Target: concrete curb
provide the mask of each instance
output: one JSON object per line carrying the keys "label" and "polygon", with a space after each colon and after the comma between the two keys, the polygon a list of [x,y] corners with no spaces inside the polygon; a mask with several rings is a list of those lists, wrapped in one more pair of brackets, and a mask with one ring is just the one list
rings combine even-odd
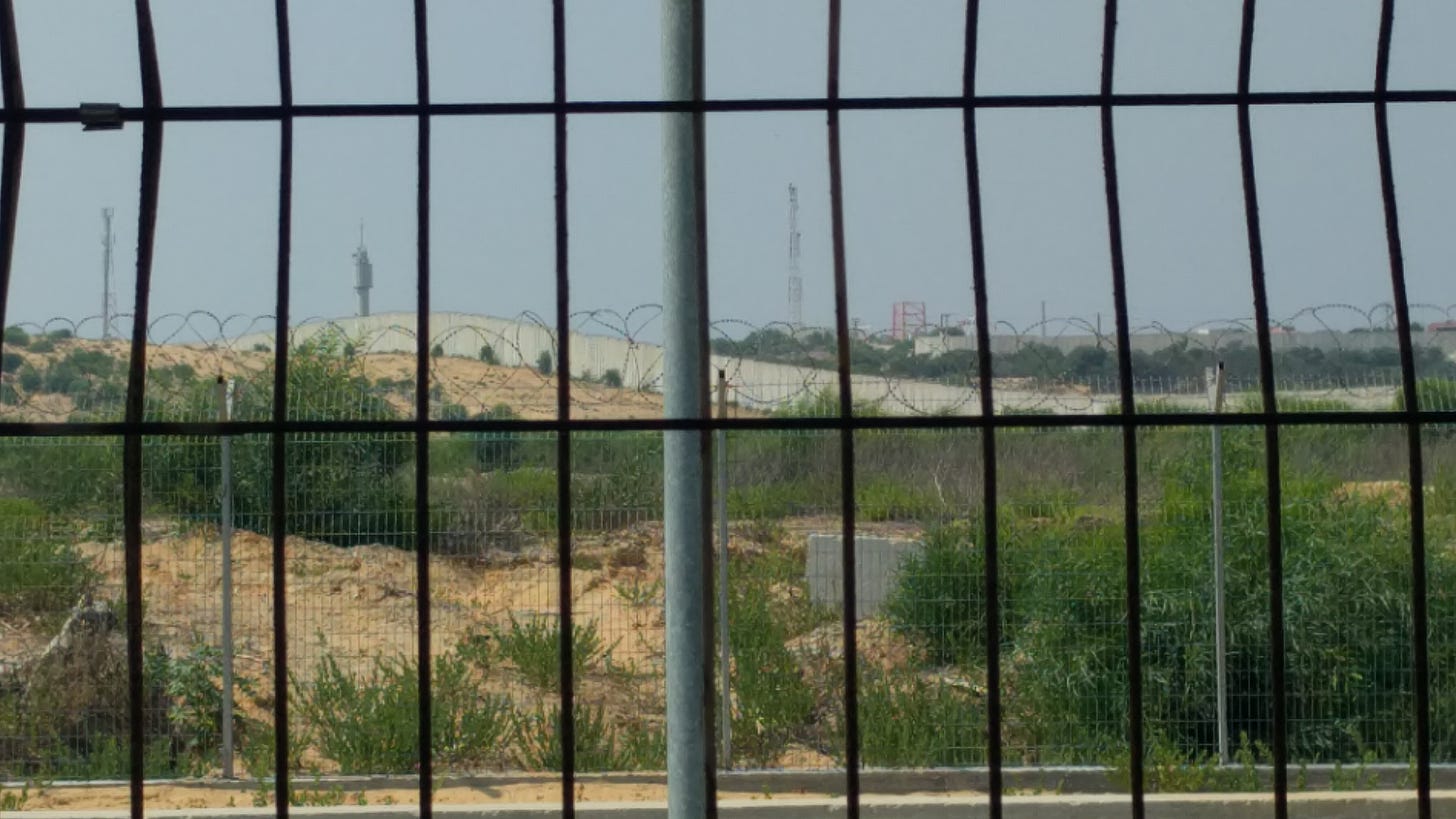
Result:
{"label": "concrete curb", "polygon": [[[1412,816],[1417,803],[1414,792],[1346,792],[1290,794],[1290,816],[1311,819],[1389,819]],[[1130,804],[1126,794],[1010,796],[1003,801],[1004,817],[1014,819],[1126,819]],[[1237,819],[1267,816],[1273,807],[1271,794],[1152,794],[1147,796],[1148,815],[1200,819]],[[956,819],[981,815],[987,811],[988,797],[867,796],[862,799],[862,815],[871,819]],[[843,799],[775,799],[720,801],[719,814],[738,819],[784,819],[788,817],[837,817],[846,814]],[[504,804],[496,805],[437,805],[434,813],[444,819],[542,819],[560,815],[560,806],[548,804]],[[401,819],[419,815],[415,805],[293,808],[290,815],[318,819],[345,817],[352,819]],[[663,819],[667,811],[665,803],[598,802],[577,804],[577,815],[602,819]],[[276,815],[272,808],[149,810],[146,815],[162,819],[265,819]],[[125,819],[126,811],[25,811],[30,819]],[[1438,815],[1456,815],[1456,790],[1432,793],[1434,812]]]}

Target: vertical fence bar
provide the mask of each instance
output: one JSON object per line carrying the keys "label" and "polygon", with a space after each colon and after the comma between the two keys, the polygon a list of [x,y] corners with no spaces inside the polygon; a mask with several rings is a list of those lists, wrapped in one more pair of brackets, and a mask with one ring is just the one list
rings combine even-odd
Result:
{"label": "vertical fence bar", "polygon": [[[1229,765],[1227,667],[1227,634],[1225,602],[1225,547],[1223,535],[1223,468],[1222,425],[1214,424],[1211,431],[1212,528],[1214,587],[1216,689],[1217,742],[1220,764]],[[1225,375],[1223,362],[1218,360],[1216,368],[1209,368],[1207,375],[1210,407],[1214,414],[1221,413],[1224,401]]]}
{"label": "vertical fence bar", "polygon": [[160,181],[163,128],[161,80],[149,0],[136,0],[135,7],[143,104],[143,125],[135,301],[127,387],[123,455],[123,480],[127,657],[128,665],[129,769],[130,811],[135,819],[143,817],[145,765],[145,685],[143,661],[142,536],[142,439],[140,428],[145,409],[146,354],[150,288]]}
{"label": "vertical fence bar", "polygon": [[557,440],[557,539],[559,627],[560,641],[558,661],[560,712],[558,735],[562,753],[562,818],[571,819],[575,816],[575,749],[572,584],[571,572],[572,516],[571,471],[572,436],[569,424],[571,403],[570,302],[567,149],[565,0],[552,0],[553,74],[555,278],[556,291],[555,336],[557,341],[556,406],[559,429]]}
{"label": "vertical fence bar", "polygon": [[1127,624],[1129,779],[1134,819],[1145,816],[1141,620],[1140,549],[1136,412],[1131,359],[1131,341],[1128,315],[1114,128],[1114,108],[1112,101],[1118,0],[1107,0],[1104,14],[1101,90],[1104,101],[1100,108],[1103,163],[1116,328],[1123,445],[1126,612]]}
{"label": "vertical fence bar", "polygon": [[[225,431],[220,437],[220,521],[219,530],[221,546],[221,639],[222,661],[221,742],[221,766],[223,779],[235,779],[234,760],[233,713],[235,684],[234,678],[233,605],[233,560],[232,556],[233,512],[232,437]],[[217,385],[217,404],[218,420],[225,424],[231,420],[233,381],[220,376]]]}
{"label": "vertical fence bar", "polygon": [[1420,398],[1417,386],[1403,253],[1397,205],[1386,98],[1394,16],[1394,0],[1383,0],[1377,54],[1374,115],[1384,217],[1393,294],[1407,432],[1411,527],[1412,591],[1412,658],[1414,683],[1417,795],[1419,816],[1428,819],[1432,814],[1430,756],[1429,645],[1428,600],[1424,508],[1425,501]]}
{"label": "vertical fence bar", "polygon": [[[0,5],[0,99],[3,99],[5,123],[3,141],[3,151],[0,155],[0,327],[4,327],[8,311],[8,298],[13,268],[13,253],[17,220],[26,127],[21,116],[25,107],[24,92],[14,11],[14,0],[5,0]],[[3,349],[3,333],[0,333],[0,349]]]}
{"label": "vertical fence bar", "polygon": [[978,51],[979,0],[971,0],[967,3],[962,92],[965,100],[963,129],[970,229],[979,398],[983,468],[984,568],[985,631],[987,660],[986,691],[988,798],[990,819],[1000,819],[1003,809],[1001,663],[1001,646],[997,463],[993,374],[977,129],[977,114],[974,106],[976,67]]}
{"label": "vertical fence bar", "polygon": [[849,819],[860,817],[860,743],[857,639],[856,530],[855,447],[853,422],[850,325],[848,315],[848,292],[844,226],[842,164],[840,133],[840,59],[842,9],[840,0],[830,0],[828,25],[827,124],[831,205],[831,224],[837,352],[838,422],[840,453],[842,530],[841,535],[842,633],[844,656],[844,683],[846,784],[846,814]]}
{"label": "vertical fence bar", "polygon": [[416,569],[417,666],[418,677],[419,819],[432,819],[434,787],[432,733],[433,720],[430,545],[430,457],[428,424],[430,401],[430,259],[431,121],[427,109],[430,98],[426,0],[415,0],[413,13],[417,100],[422,108],[417,120],[417,195],[416,208],[417,278],[415,448],[415,497],[414,501]]}
{"label": "vertical fence bar", "polygon": [[[731,650],[729,620],[729,598],[728,589],[729,575],[728,458],[726,430],[720,428],[716,434],[718,536],[718,616],[719,662],[721,753],[720,765],[731,770],[732,762],[731,681]],[[720,420],[728,419],[727,387],[726,370],[719,369],[717,375],[718,415]]]}
{"label": "vertical fence bar", "polygon": [[286,604],[287,440],[283,425],[288,416],[289,312],[291,277],[291,236],[293,145],[293,100],[291,76],[291,55],[288,0],[275,0],[275,17],[281,114],[274,343],[275,356],[270,446],[271,482],[270,510],[273,647],[273,720],[275,783],[275,808],[279,819],[287,819],[289,811],[289,760],[291,748],[288,726],[288,668]]}
{"label": "vertical fence bar", "polygon": [[1260,385],[1265,423],[1265,468],[1267,488],[1267,559],[1269,571],[1270,612],[1270,671],[1274,799],[1275,819],[1288,819],[1288,739],[1286,705],[1286,659],[1283,593],[1282,490],[1280,474],[1280,438],[1267,291],[1253,151],[1249,101],[1253,37],[1256,19],[1256,0],[1245,0],[1241,29],[1237,113],[1247,235],[1258,344]]}

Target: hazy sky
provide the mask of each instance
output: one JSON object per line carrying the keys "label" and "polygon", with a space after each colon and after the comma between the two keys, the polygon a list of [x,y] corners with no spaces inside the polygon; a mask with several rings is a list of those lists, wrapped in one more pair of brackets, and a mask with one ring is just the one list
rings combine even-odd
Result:
{"label": "hazy sky", "polygon": [[[1252,314],[1233,108],[1121,110],[1116,119],[1131,311],[1135,325],[1158,321],[1175,328]],[[1050,316],[1109,320],[1112,312],[1097,111],[1061,110],[981,113],[981,156],[992,319],[1023,328],[1037,320],[1044,299]],[[887,327],[895,301],[924,301],[931,320],[968,317],[972,302],[960,113],[943,111],[844,114],[844,163],[851,313],[869,327]],[[1277,316],[1336,301],[1366,308],[1391,299],[1371,110],[1368,106],[1260,108],[1253,117],[1272,310]],[[551,124],[548,117],[439,118],[434,122],[433,244],[435,308],[509,316],[554,311]],[[711,115],[707,135],[712,316],[757,325],[786,319],[786,190],[800,187],[805,320],[832,321],[826,138],[823,113]],[[272,313],[278,148],[276,124],[180,124],[166,126],[152,314],[197,310],[252,316]],[[293,316],[345,316],[354,313],[351,256],[362,220],[375,267],[374,311],[414,310],[415,122],[403,119],[299,121],[296,129]],[[141,127],[84,135],[78,126],[32,126],[28,131],[10,322],[92,316],[100,311],[101,207],[116,208],[121,309],[129,309],[134,272]],[[659,121],[653,115],[580,115],[569,121],[572,308],[621,312],[661,300]],[[412,101],[414,92],[411,4],[408,0],[295,0],[291,14],[297,102]],[[544,0],[432,0],[429,6],[432,85],[436,101],[544,100],[550,97],[550,4]],[[272,4],[261,0],[153,0],[166,100],[170,104],[269,103],[278,99]],[[121,0],[16,0],[28,103],[69,107],[83,101],[140,102],[132,3]],[[826,4],[823,0],[707,0],[708,86],[710,97],[819,96],[825,86]],[[965,3],[947,0],[845,0],[843,54],[845,95],[958,94]],[[1087,92],[1098,88],[1102,0],[988,0],[982,4],[979,92]],[[1231,0],[1123,0],[1118,38],[1116,89],[1124,91],[1234,90],[1241,3]],[[1395,162],[1412,302],[1456,304],[1449,263],[1456,248],[1456,105],[1408,105],[1391,110]],[[1261,0],[1252,77],[1256,89],[1368,89],[1373,85],[1379,0]],[[660,85],[658,0],[573,0],[568,3],[568,90],[575,99],[658,98]],[[1456,5],[1446,0],[1399,0],[1390,81],[1395,88],[1456,88]]]}

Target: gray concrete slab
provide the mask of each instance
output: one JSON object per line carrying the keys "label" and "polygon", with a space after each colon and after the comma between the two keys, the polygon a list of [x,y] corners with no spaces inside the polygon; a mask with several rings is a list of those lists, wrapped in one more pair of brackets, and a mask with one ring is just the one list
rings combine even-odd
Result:
{"label": "gray concrete slab", "polygon": [[[914,540],[857,535],[855,539],[855,561],[856,617],[862,619],[876,614],[895,587],[895,580],[902,561],[922,548],[922,543]],[[809,534],[806,552],[806,576],[811,598],[814,602],[832,606],[843,606],[842,546],[843,538],[841,534]]]}

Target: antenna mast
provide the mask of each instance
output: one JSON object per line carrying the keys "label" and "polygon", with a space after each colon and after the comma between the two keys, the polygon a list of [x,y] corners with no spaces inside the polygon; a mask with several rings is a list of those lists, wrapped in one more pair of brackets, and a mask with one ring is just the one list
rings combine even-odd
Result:
{"label": "antenna mast", "polygon": [[797,330],[802,328],[802,280],[800,264],[800,233],[798,225],[798,197],[796,185],[790,184],[788,190],[789,201],[788,222],[788,302],[789,322],[792,329]]}
{"label": "antenna mast", "polygon": [[111,284],[113,268],[114,235],[112,230],[113,208],[108,207],[101,210],[104,229],[102,240],[103,248],[103,301],[101,317],[102,321],[102,340],[111,340],[113,332],[113,317],[115,310],[115,302]]}
{"label": "antenna mast", "polygon": [[366,317],[370,316],[369,292],[372,287],[372,264],[369,258],[367,249],[364,243],[364,226],[361,220],[359,245],[353,256],[355,262],[356,274],[355,288],[358,300],[357,316]]}

